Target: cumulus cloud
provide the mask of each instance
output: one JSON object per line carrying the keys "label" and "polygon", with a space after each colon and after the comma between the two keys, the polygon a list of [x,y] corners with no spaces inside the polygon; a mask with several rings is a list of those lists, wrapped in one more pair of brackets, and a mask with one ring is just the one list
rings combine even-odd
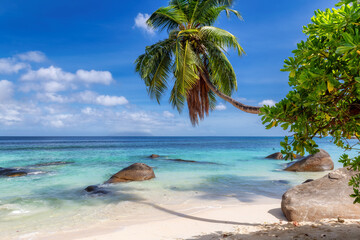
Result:
{"label": "cumulus cloud", "polygon": [[76,89],[76,83],[80,82],[88,84],[92,84],[95,83],[109,85],[113,80],[111,73],[107,71],[98,71],[92,70],[88,71],[80,69],[76,73],[72,73],[64,71],[58,67],[51,66],[47,68],[41,68],[37,70],[31,70],[21,76],[20,80],[27,82],[41,82],[36,84],[32,83],[25,83],[20,89],[26,92],[29,91],[38,91],[42,90],[48,92],[55,92],[64,91],[70,88],[72,89]]}
{"label": "cumulus cloud", "polygon": [[25,74],[21,76],[20,80],[27,81],[41,80],[58,81],[63,81],[67,82],[72,81],[75,79],[75,75],[71,73],[65,72],[60,68],[54,67],[55,66],[51,66],[47,68],[41,68],[37,70],[31,70]]}
{"label": "cumulus cloud", "polygon": [[24,122],[27,122],[26,120],[27,118],[30,125],[30,122],[35,122],[37,121],[39,116],[41,115],[38,107],[32,103],[25,103],[13,101],[5,103],[0,103],[0,125],[10,126]]}
{"label": "cumulus cloud", "polygon": [[10,74],[17,73],[21,70],[29,67],[27,64],[23,63],[16,62],[13,58],[0,58],[0,74]]}
{"label": "cumulus cloud", "polygon": [[121,96],[120,97],[118,96],[100,95],[98,97],[97,95],[95,102],[100,105],[106,106],[110,106],[123,105],[128,103],[128,101],[125,97]]}
{"label": "cumulus cloud", "polygon": [[23,61],[36,62],[38,63],[43,62],[46,60],[46,56],[43,52],[39,51],[30,51],[16,55],[16,57]]}
{"label": "cumulus cloud", "polygon": [[96,71],[94,70],[88,71],[80,69],[76,73],[77,78],[81,81],[85,82],[86,83],[96,83],[108,85],[113,81],[112,75],[110,72],[106,71]]}
{"label": "cumulus cloud", "polygon": [[138,15],[134,18],[135,23],[134,27],[141,29],[147,33],[151,35],[154,35],[155,33],[154,29],[149,26],[146,22],[150,16],[151,15],[144,13],[146,14],[138,13]]}
{"label": "cumulus cloud", "polygon": [[14,91],[13,88],[14,88],[13,83],[7,80],[1,80],[0,83],[0,101],[2,102],[10,100],[12,98],[13,92]]}
{"label": "cumulus cloud", "polygon": [[65,103],[71,102],[72,100],[65,96],[60,95],[52,92],[47,92],[49,93],[39,93],[36,95],[39,100],[45,102]]}
{"label": "cumulus cloud", "polygon": [[72,95],[70,96],[65,96],[51,92],[43,93],[39,93],[37,94],[37,98],[41,101],[45,102],[66,103],[76,102],[80,103],[91,104],[106,106],[110,107],[113,106],[124,105],[129,103],[127,99],[126,98],[122,96],[100,95],[98,93],[91,91],[84,91]]}
{"label": "cumulus cloud", "polygon": [[120,96],[100,95],[94,92],[90,91],[85,91],[78,94],[73,98],[83,103],[94,104],[106,106],[112,106],[123,105],[128,104],[128,100],[124,97]]}
{"label": "cumulus cloud", "polygon": [[267,106],[275,106],[276,102],[274,100],[268,99],[269,100],[264,100],[259,103],[258,102],[259,106],[269,105]]}
{"label": "cumulus cloud", "polygon": [[215,108],[215,110],[222,111],[227,109],[227,107],[223,104],[222,103],[218,104]]}
{"label": "cumulus cloud", "polygon": [[173,118],[176,116],[174,114],[168,111],[164,111],[163,114],[164,117],[169,118]]}

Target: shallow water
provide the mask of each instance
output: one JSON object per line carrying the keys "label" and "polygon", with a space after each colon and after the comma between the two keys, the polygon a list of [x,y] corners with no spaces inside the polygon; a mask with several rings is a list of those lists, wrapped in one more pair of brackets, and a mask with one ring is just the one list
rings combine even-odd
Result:
{"label": "shallow water", "polygon": [[[0,178],[0,239],[36,232],[65,230],[73,227],[105,220],[112,216],[125,217],[144,210],[133,204],[149,198],[158,204],[182,204],[190,199],[219,200],[231,197],[239,201],[251,203],[258,195],[278,199],[289,188],[300,183],[309,178],[317,178],[325,173],[302,173],[284,172],[285,161],[264,159],[264,157],[280,150],[279,143],[283,138],[270,137],[266,138],[262,137],[1,137],[0,142],[0,167],[23,168],[29,170],[30,174],[24,177]],[[114,173],[135,162],[142,162],[154,167],[156,178],[150,181],[121,184],[106,187],[113,193],[105,196],[91,196],[83,190],[86,186],[103,183]],[[321,139],[317,141],[320,147],[329,152],[337,168],[342,166],[336,161],[343,152],[330,143],[328,139]],[[194,160],[200,163],[169,161],[165,159],[175,159]],[[146,157],[154,153],[164,157],[157,159],[151,159]],[[68,164],[46,165],[55,162],[65,162]]]}

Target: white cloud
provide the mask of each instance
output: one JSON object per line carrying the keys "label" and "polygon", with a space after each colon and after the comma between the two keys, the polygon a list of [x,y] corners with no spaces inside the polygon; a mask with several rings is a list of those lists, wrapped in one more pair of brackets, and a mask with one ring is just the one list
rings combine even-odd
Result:
{"label": "white cloud", "polygon": [[28,66],[28,65],[24,63],[19,63],[14,60],[15,59],[9,58],[1,58],[0,61],[0,73],[3,74],[8,74],[17,73],[21,70],[29,67]]}
{"label": "white cloud", "polygon": [[12,98],[13,92],[13,83],[7,80],[1,80],[0,83],[0,100],[1,102],[10,100]]}
{"label": "white cloud", "polygon": [[88,115],[96,115],[96,110],[90,107],[85,107],[87,108],[83,108],[81,111],[83,114]]}
{"label": "white cloud", "polygon": [[71,96],[63,96],[52,92],[42,93],[38,93],[37,96],[38,99],[45,102],[66,103],[74,102],[90,104],[93,104],[105,106],[111,106],[124,105],[129,103],[127,99],[125,97],[121,96],[99,95],[98,93],[91,91],[85,91],[78,93],[74,94]]}
{"label": "white cloud", "polygon": [[144,13],[146,14],[138,13],[134,20],[135,22],[134,28],[135,27],[139,28],[151,35],[154,35],[155,33],[154,29],[149,26],[146,22],[150,16],[151,15]]}
{"label": "white cloud", "polygon": [[169,118],[173,118],[176,116],[174,114],[168,111],[164,111],[163,114],[164,117]]}
{"label": "white cloud", "polygon": [[51,126],[57,128],[62,128],[69,125],[73,125],[75,121],[75,116],[71,114],[57,114],[53,115],[49,115],[43,116],[43,117],[42,121],[45,126]]}
{"label": "white cloud", "polygon": [[92,104],[96,104],[106,106],[110,106],[123,105],[128,104],[128,100],[124,97],[120,96],[98,95],[97,93],[90,91],[83,91],[85,92],[81,92],[74,97],[77,101],[84,103]]}
{"label": "white cloud", "polygon": [[29,118],[29,123],[32,122],[36,122],[40,114],[39,109],[38,107],[30,102],[31,103],[25,103],[13,101],[5,103],[0,103],[0,125],[2,124],[6,126],[10,126],[13,125],[18,124],[25,121],[25,119]]}
{"label": "white cloud", "polygon": [[121,96],[120,97],[116,96],[103,95],[99,95],[96,99],[95,102],[100,105],[106,106],[110,106],[123,105],[128,103],[128,101],[125,97]]}
{"label": "white cloud", "polygon": [[94,70],[88,71],[80,69],[76,73],[76,75],[80,81],[82,81],[86,83],[98,83],[108,85],[113,81],[112,75],[110,72],[106,71],[96,71]]}
{"label": "white cloud", "polygon": [[41,68],[37,70],[31,70],[21,76],[20,80],[27,82],[41,82],[37,84],[31,83],[26,83],[20,87],[21,90],[26,92],[31,91],[36,91],[55,92],[64,91],[70,88],[75,90],[77,87],[75,83],[82,82],[87,84],[96,83],[102,84],[109,85],[113,80],[111,73],[107,71],[98,71],[92,70],[88,71],[80,69],[75,73],[76,74],[64,71],[60,68],[52,66],[46,68]]}
{"label": "white cloud", "polygon": [[268,100],[264,100],[257,104],[260,106],[268,105],[269,106],[273,106],[277,103],[273,100],[269,99]]}
{"label": "white cloud", "polygon": [[222,111],[227,109],[227,107],[223,104],[221,103],[215,107],[215,110]]}
{"label": "white cloud", "polygon": [[44,62],[46,59],[46,57],[44,53],[40,51],[28,51],[28,52],[16,55],[20,60],[24,61],[37,62],[37,63]]}
{"label": "white cloud", "polygon": [[61,83],[54,81],[50,81],[52,82],[47,82],[43,84],[43,88],[46,92],[50,92],[50,93],[62,91],[66,90],[67,88],[66,84]]}
{"label": "white cloud", "polygon": [[37,97],[40,101],[48,102],[63,103],[67,103],[72,101],[67,97],[57,94],[50,92],[48,93],[39,93],[36,95]]}
{"label": "white cloud", "polygon": [[21,76],[20,80],[29,81],[39,80],[58,81],[63,81],[67,82],[72,81],[75,79],[75,75],[71,73],[65,72],[60,68],[54,67],[55,66],[51,66],[47,68],[41,68],[37,70],[31,70],[25,74]]}

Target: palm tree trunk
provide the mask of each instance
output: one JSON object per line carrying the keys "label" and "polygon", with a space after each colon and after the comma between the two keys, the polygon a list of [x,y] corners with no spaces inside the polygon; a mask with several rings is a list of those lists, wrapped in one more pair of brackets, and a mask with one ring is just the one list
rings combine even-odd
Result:
{"label": "palm tree trunk", "polygon": [[208,86],[217,96],[233,105],[235,107],[245,112],[255,114],[259,114],[260,112],[260,107],[250,106],[243,104],[228,96],[224,94],[216,88],[206,75],[205,77],[204,74],[205,76],[204,72],[200,71],[204,78],[205,82]]}

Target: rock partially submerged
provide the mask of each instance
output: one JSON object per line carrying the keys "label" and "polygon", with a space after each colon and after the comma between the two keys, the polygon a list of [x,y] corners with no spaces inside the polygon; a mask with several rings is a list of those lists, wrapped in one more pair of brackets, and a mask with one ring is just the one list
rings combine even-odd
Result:
{"label": "rock partially submerged", "polygon": [[271,159],[279,159],[277,160],[283,159],[283,154],[281,152],[278,152],[274,153],[266,157],[266,158]]}
{"label": "rock partially submerged", "polygon": [[168,161],[182,162],[195,163],[201,163],[193,160],[189,160],[177,159],[165,159]]}
{"label": "rock partially submerged", "polygon": [[[291,159],[284,158],[283,154],[281,152],[277,152],[275,153],[274,153],[266,157],[268,159],[275,159],[279,160],[286,159],[284,160],[289,160]],[[302,158],[302,156],[297,154],[293,154],[293,159],[298,159]]]}
{"label": "rock partially submerged", "polygon": [[172,159],[164,158],[166,159],[162,159],[160,160],[168,161],[179,162],[188,163],[203,164],[211,164],[218,165],[220,164],[212,162],[200,161],[191,160],[177,159]]}
{"label": "rock partially submerged", "polygon": [[348,185],[349,179],[359,172],[352,171],[345,168],[341,168],[332,172],[321,178],[293,187],[284,194],[282,198],[281,208],[284,214],[289,221],[317,221],[322,219],[333,218],[356,219],[360,219],[360,204],[353,204],[354,199],[349,196],[353,193],[353,188]]}
{"label": "rock partially submerged", "polygon": [[9,177],[16,177],[25,176],[29,173],[28,172],[20,169],[10,168],[0,168],[0,176]]}
{"label": "rock partially submerged", "polygon": [[84,190],[89,193],[94,194],[101,194],[101,195],[110,193],[109,191],[103,188],[98,185],[91,185],[87,187]]}
{"label": "rock partially submerged", "polygon": [[161,155],[153,154],[148,157],[150,158],[159,158],[160,156]]}
{"label": "rock partially submerged", "polygon": [[58,161],[53,162],[39,163],[38,164],[30,165],[32,167],[37,167],[50,166],[65,165],[69,164],[73,164],[74,162]]}
{"label": "rock partially submerged", "polygon": [[149,166],[143,163],[135,163],[125,168],[115,174],[107,181],[104,183],[115,183],[122,182],[137,181],[141,181],[148,180],[156,177],[155,176],[153,169]]}
{"label": "rock partially submerged", "polygon": [[293,163],[286,168],[285,167],[285,171],[307,172],[313,172],[326,171],[333,170],[334,168],[334,164],[330,156],[325,150],[321,149],[316,154],[310,155],[298,161]]}

